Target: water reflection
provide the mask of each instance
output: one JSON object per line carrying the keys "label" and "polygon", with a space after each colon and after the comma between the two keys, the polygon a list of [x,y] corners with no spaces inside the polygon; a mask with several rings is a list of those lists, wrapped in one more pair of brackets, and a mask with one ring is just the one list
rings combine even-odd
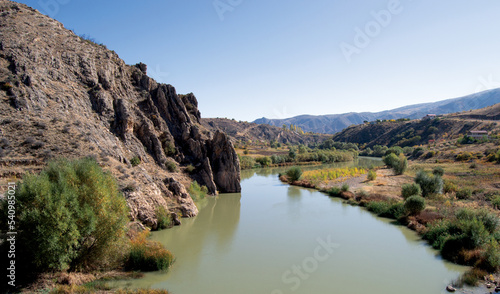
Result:
{"label": "water reflection", "polygon": [[[208,199],[206,205],[195,219],[184,219],[182,226],[154,234],[154,238],[165,244],[176,256],[177,260],[169,273],[149,273],[145,278],[131,282],[132,287],[146,287],[167,289],[173,293],[237,293],[242,294],[265,293],[338,293],[407,294],[440,293],[449,281],[456,278],[463,268],[444,262],[435,256],[435,252],[429,246],[423,246],[414,233],[403,227],[394,226],[389,219],[381,219],[361,208],[345,204],[339,199],[335,199],[313,190],[290,186],[280,183],[276,174],[288,168],[277,169],[242,171],[242,194],[230,194]],[[325,240],[330,237],[338,245],[326,259],[314,260],[315,249],[319,247],[318,238]],[[283,280],[283,274],[290,270],[288,278],[299,278],[291,271],[294,266],[308,266],[307,279],[299,279],[300,287],[294,290],[290,287],[295,284]]]}

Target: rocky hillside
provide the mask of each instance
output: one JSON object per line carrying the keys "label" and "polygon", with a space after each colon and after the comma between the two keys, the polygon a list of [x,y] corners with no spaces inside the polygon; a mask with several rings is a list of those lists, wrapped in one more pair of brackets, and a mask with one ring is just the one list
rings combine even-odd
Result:
{"label": "rocky hillside", "polygon": [[356,113],[355,112],[342,114],[324,115],[317,116],[305,115],[284,119],[272,119],[262,118],[255,121],[255,123],[262,124],[267,124],[280,127],[284,124],[288,125],[292,124],[301,127],[304,131],[308,131],[333,134],[342,130],[351,125],[361,124],[365,121],[385,120],[404,118],[416,119],[421,118],[428,114],[447,114],[483,108],[500,102],[500,89],[494,89],[479,93],[458,98],[444,100],[432,103],[426,103],[407,106],[391,110],[373,113],[372,112]]}
{"label": "rocky hillside", "polygon": [[409,121],[388,121],[376,123],[370,123],[351,126],[333,136],[333,140],[337,141],[364,144],[368,147],[372,147],[375,145],[385,145],[390,146],[397,145],[403,147],[429,143],[430,140],[444,140],[457,138],[461,135],[468,135],[473,130],[483,130],[487,131],[491,134],[497,134],[500,128],[500,104],[485,108],[456,114],[452,114],[440,116],[434,119],[420,119]]}
{"label": "rocky hillside", "polygon": [[294,145],[299,144],[318,143],[330,138],[330,135],[322,134],[309,134],[311,133],[301,134],[297,132],[288,130],[268,125],[245,122],[240,122],[233,120],[222,118],[203,118],[202,123],[204,126],[214,132],[221,131],[227,134],[231,139],[235,143],[260,142],[271,142],[273,141],[285,144],[289,143]]}
{"label": "rocky hillside", "polygon": [[[27,171],[38,171],[49,159],[61,157],[73,158],[91,156],[119,179],[120,186],[131,210],[130,218],[154,227],[157,221],[155,212],[158,206],[166,207],[170,212],[181,212],[184,217],[195,216],[198,210],[184,187],[191,178],[206,186],[210,193],[240,191],[239,161],[232,144],[223,132],[211,132],[202,125],[194,94],[178,95],[172,85],[160,84],[148,77],[146,64],[126,65],[115,52],[76,35],[58,22],[24,5],[4,0],[0,0],[0,181],[4,182],[13,177],[18,177]],[[189,173],[184,172],[189,165]]]}

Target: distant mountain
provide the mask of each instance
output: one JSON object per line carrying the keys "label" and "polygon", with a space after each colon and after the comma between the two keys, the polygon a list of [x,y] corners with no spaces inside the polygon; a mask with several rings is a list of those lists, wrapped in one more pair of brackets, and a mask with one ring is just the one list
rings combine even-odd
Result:
{"label": "distant mountain", "polygon": [[358,113],[354,112],[341,114],[323,115],[318,116],[308,115],[302,115],[285,119],[271,119],[263,118],[255,120],[254,123],[261,124],[266,124],[280,127],[284,124],[288,125],[292,124],[302,128],[306,132],[326,133],[333,134],[341,131],[350,125],[361,124],[365,121],[374,121],[378,119],[384,120],[407,118],[413,119],[420,118],[428,114],[445,114],[478,109],[500,103],[500,88],[478,93],[458,98],[450,99],[432,103],[425,103],[406,106],[390,110],[379,112],[366,112]]}
{"label": "distant mountain", "polygon": [[372,148],[376,145],[397,146],[403,147],[427,144],[431,140],[441,141],[455,140],[461,135],[465,135],[474,130],[481,130],[490,132],[492,134],[498,133],[499,129],[497,122],[500,117],[500,104],[496,104],[485,108],[458,113],[449,114],[440,116],[434,119],[417,119],[409,121],[390,121],[357,125],[353,125],[334,135],[332,139],[339,142],[357,143],[357,144]]}

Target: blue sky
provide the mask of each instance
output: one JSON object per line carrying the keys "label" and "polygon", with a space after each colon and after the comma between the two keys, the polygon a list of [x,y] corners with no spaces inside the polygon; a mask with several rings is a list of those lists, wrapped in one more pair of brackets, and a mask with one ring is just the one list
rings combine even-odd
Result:
{"label": "blue sky", "polygon": [[336,113],[386,110],[406,105],[453,98],[500,86],[500,0],[471,1],[467,0],[316,0],[312,1],[284,0],[125,0],[118,1],[76,0],[26,0],[21,2],[33,7],[63,23],[65,27],[90,36],[115,51],[129,64],[143,62],[148,65],[148,74],[161,82],[172,84],[180,94],[192,92],[197,96],[202,117],[225,117],[251,121],[261,117],[282,118],[303,114],[332,114]]}

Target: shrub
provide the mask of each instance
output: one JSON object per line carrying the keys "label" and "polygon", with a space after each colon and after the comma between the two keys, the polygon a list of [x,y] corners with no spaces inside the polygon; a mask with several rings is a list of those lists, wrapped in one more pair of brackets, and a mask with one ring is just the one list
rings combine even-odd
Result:
{"label": "shrub", "polygon": [[164,146],[164,151],[167,156],[174,156],[177,152],[175,145],[173,142],[167,141]]}
{"label": "shrub", "polygon": [[263,167],[268,167],[273,163],[271,158],[266,156],[262,157],[260,157],[256,159],[256,162],[260,164]]}
{"label": "shrub", "polygon": [[177,164],[176,166],[175,162],[169,161],[166,164],[167,170],[170,172],[176,172],[177,170]]}
{"label": "shrub", "polygon": [[450,193],[455,192],[459,189],[458,188],[453,182],[449,181],[444,181],[444,185],[443,189],[444,193]]}
{"label": "shrub", "polygon": [[425,200],[423,197],[416,195],[407,198],[404,204],[404,206],[407,212],[411,215],[416,215],[418,214],[425,209]]}
{"label": "shrub", "polygon": [[425,197],[435,193],[441,193],[443,185],[443,181],[441,177],[436,175],[432,175],[432,176],[423,171],[418,171],[416,176],[415,181],[420,187],[422,191],[422,196]]}
{"label": "shrub", "polygon": [[208,188],[205,186],[201,186],[196,182],[198,181],[193,181],[188,189],[188,191],[190,195],[194,202],[196,202],[202,199],[204,199],[208,192]]}
{"label": "shrub", "polygon": [[462,188],[457,191],[456,190],[456,195],[457,199],[461,200],[465,200],[469,199],[472,195],[472,190],[468,188]]}
{"label": "shrub", "polygon": [[456,160],[459,161],[467,161],[473,158],[473,155],[469,152],[465,151],[467,152],[461,152],[461,153],[457,155]]}
{"label": "shrub", "polygon": [[384,163],[390,168],[392,168],[399,164],[399,158],[396,154],[392,153],[391,153],[389,154],[383,158]]}
{"label": "shrub", "polygon": [[302,174],[302,171],[300,167],[293,167],[288,170],[287,170],[286,174],[292,182],[297,181],[301,178]]}
{"label": "shrub", "polygon": [[433,174],[433,175],[442,177],[444,174],[444,170],[443,168],[438,166],[439,167],[435,167],[432,172]]}
{"label": "shrub", "polygon": [[368,175],[367,177],[368,181],[373,181],[377,178],[377,174],[375,170],[370,170],[368,171]]}
{"label": "shrub", "polygon": [[486,249],[482,256],[483,260],[483,263],[481,267],[489,271],[490,272],[496,272],[500,266],[500,247],[497,241],[493,239],[490,239],[488,243],[485,245]]}
{"label": "shrub", "polygon": [[346,183],[344,183],[341,187],[341,191],[344,192],[350,191],[349,190],[350,188],[348,184]]}
{"label": "shrub", "polygon": [[422,195],[422,191],[419,185],[415,183],[411,183],[413,184],[404,184],[402,187],[402,196],[405,200],[406,199],[412,196],[420,196]]}
{"label": "shrub", "polygon": [[188,174],[193,174],[196,168],[192,165],[191,164],[187,166],[185,170]]}
{"label": "shrub", "polygon": [[[128,221],[127,214],[127,206],[123,197],[119,192],[117,184],[111,174],[103,171],[94,159],[88,158],[74,161],[60,160],[50,162],[46,168],[38,175],[28,174],[24,176],[16,191],[17,208],[19,212],[16,219],[16,228],[18,236],[19,251],[24,253],[19,259],[20,267],[27,266],[32,271],[60,270],[69,268],[74,269],[85,267],[105,267],[118,262],[125,235],[125,225]],[[2,213],[6,213],[6,202],[4,202]]]}
{"label": "shrub", "polygon": [[370,211],[378,215],[381,215],[387,212],[388,212],[391,207],[391,205],[389,202],[383,201],[372,201],[367,204],[366,208]]}
{"label": "shrub", "polygon": [[396,175],[402,175],[407,170],[408,166],[408,161],[404,154],[400,154],[399,157],[397,164],[393,168],[394,171]]}
{"label": "shrub", "polygon": [[500,195],[496,195],[492,198],[491,202],[493,207],[497,209],[500,209]]}
{"label": "shrub", "polygon": [[342,190],[338,187],[334,187],[330,188],[327,192],[330,196],[336,196],[340,195],[341,191]]}
{"label": "shrub", "polygon": [[169,214],[167,210],[162,206],[158,206],[156,210],[157,223],[156,230],[162,230],[171,227],[171,219]]}
{"label": "shrub", "polygon": [[150,232],[146,230],[137,234],[131,241],[131,247],[127,262],[127,269],[130,270],[153,271],[166,271],[174,261],[173,256],[170,251],[166,250],[161,243],[156,241],[146,240]]}
{"label": "shrub", "polygon": [[399,219],[405,216],[406,215],[406,211],[403,202],[399,202],[397,203],[391,204],[387,210],[379,214],[379,216],[384,217],[395,219]]}
{"label": "shrub", "polygon": [[249,156],[241,156],[240,158],[239,156],[240,162],[240,168],[243,169],[250,169],[255,168],[256,163],[255,159]]}
{"label": "shrub", "polygon": [[385,164],[389,167],[393,169],[396,175],[401,175],[405,172],[408,167],[408,163],[407,159],[402,152],[399,156],[396,156],[395,153],[391,153],[386,156],[383,158]]}
{"label": "shrub", "polygon": [[134,157],[130,159],[130,162],[133,167],[134,167],[140,164],[141,163],[141,159],[137,156],[134,156]]}

